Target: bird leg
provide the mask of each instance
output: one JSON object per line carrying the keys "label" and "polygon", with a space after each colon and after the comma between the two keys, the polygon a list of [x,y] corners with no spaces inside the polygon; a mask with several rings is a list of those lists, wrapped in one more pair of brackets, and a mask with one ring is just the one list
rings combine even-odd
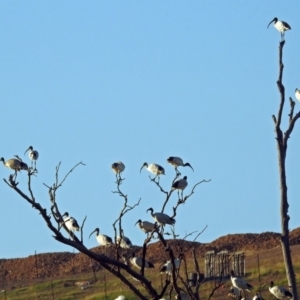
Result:
{"label": "bird leg", "polygon": [[120,173],[116,173],[116,181],[117,179],[116,184],[121,185],[123,180],[125,180],[125,178],[122,178]]}
{"label": "bird leg", "polygon": [[11,185],[11,186],[16,187],[18,184],[19,183],[15,181],[16,179],[15,174],[11,174],[11,176],[10,174],[8,180]]}
{"label": "bird leg", "polygon": [[[156,179],[158,175],[156,175],[156,176],[152,178],[149,176],[151,181],[154,181],[155,183],[155,179]],[[159,179],[158,182],[159,184]]]}
{"label": "bird leg", "polygon": [[178,177],[182,174],[178,171],[178,170],[176,166],[175,169],[177,178]]}

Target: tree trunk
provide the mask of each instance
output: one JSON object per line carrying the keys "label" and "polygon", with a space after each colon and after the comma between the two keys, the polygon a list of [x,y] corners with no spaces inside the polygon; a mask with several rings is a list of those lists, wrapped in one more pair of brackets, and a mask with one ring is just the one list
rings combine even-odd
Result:
{"label": "tree trunk", "polygon": [[299,113],[293,117],[294,107],[295,103],[290,98],[291,110],[289,115],[289,119],[290,123],[287,131],[283,135],[283,133],[280,127],[281,123],[282,115],[285,99],[285,90],[282,82],[283,68],[284,66],[282,62],[282,51],[285,41],[281,41],[279,47],[279,77],[277,83],[280,95],[280,104],[278,112],[277,119],[273,114],[273,119],[275,124],[275,128],[277,144],[278,156],[279,169],[280,185],[280,205],[281,227],[282,230],[281,235],[281,243],[284,262],[286,271],[287,279],[289,286],[294,297],[293,298],[294,300],[298,300],[297,290],[294,270],[291,255],[289,239],[289,219],[288,210],[289,206],[288,201],[285,165],[288,139],[293,129],[294,125],[296,121],[299,117]]}

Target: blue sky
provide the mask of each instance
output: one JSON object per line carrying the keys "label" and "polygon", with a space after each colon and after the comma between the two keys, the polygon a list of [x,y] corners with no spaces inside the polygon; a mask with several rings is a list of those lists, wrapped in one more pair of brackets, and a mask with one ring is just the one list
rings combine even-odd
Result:
{"label": "blue sky", "polygon": [[[87,164],[73,172],[58,193],[57,202],[62,212],[67,211],[80,222],[87,216],[84,235],[86,247],[97,246],[95,238],[88,239],[89,233],[97,227],[105,234],[113,236],[112,226],[122,207],[122,199],[111,192],[115,189],[115,178],[110,168],[113,162],[122,160],[126,166],[122,188],[132,205],[141,197],[140,206],[123,219],[125,233],[137,245],[142,245],[145,235],[133,224],[139,219],[152,220],[146,210],[150,207],[160,211],[164,197],[149,180],[147,171],[138,172],[144,162],[161,164],[167,173],[160,181],[166,189],[170,187],[175,171],[165,160],[170,156],[179,156],[193,165],[195,172],[184,167],[181,174],[188,176],[189,185],[184,193],[189,193],[194,184],[204,179],[212,181],[197,187],[195,195],[177,212],[176,232],[182,237],[187,233],[209,226],[198,239],[199,242],[210,242],[223,235],[237,233],[258,233],[268,231],[280,232],[279,203],[279,185],[274,127],[271,115],[278,112],[279,98],[276,82],[278,75],[278,48],[280,35],[272,25],[267,30],[267,25],[275,16],[291,24],[292,30],[286,33],[286,44],[284,48],[284,81],[287,97],[294,96],[295,87],[300,87],[299,3],[295,1],[282,6],[282,1],[75,1],[2,1],[0,12],[0,61],[1,133],[2,139],[0,155],[8,159],[18,154],[28,160],[23,154],[30,144],[41,153],[37,165],[40,174],[33,180],[33,188],[37,201],[49,210],[50,203],[44,183],[51,185],[55,179],[55,166],[61,161],[61,178],[80,160]],[[1,258],[22,257],[38,252],[72,251],[72,249],[55,241],[40,215],[3,183],[0,185],[1,213],[0,224]],[[297,151],[300,147],[298,123],[289,142],[287,169],[291,229],[300,226],[298,216],[300,187],[298,183],[300,163]],[[26,172],[18,175],[20,188],[27,189]],[[0,177],[7,178],[11,171],[1,166]],[[175,193],[165,212],[169,213],[176,200]],[[287,126],[288,107],[286,106],[283,125]],[[300,109],[297,102],[296,113]]]}

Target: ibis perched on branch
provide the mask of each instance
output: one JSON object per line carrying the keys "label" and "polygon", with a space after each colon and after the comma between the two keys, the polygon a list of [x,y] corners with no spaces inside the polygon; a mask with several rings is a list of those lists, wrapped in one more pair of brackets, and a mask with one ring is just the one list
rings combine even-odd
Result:
{"label": "ibis perched on branch", "polygon": [[287,297],[291,299],[293,296],[291,292],[285,288],[280,286],[274,286],[274,284],[272,280],[270,283],[269,289],[270,293],[271,293],[278,299],[283,299]]}
{"label": "ibis perched on branch", "polygon": [[143,232],[147,233],[147,237],[149,233],[152,232],[155,227],[156,226],[152,223],[147,221],[143,221],[140,219],[134,224],[136,225],[137,223],[139,227]]}
{"label": "ibis perched on branch", "polygon": [[300,102],[300,90],[296,88],[295,91],[295,95],[296,99]]}
{"label": "ibis perched on branch", "polygon": [[174,166],[176,171],[179,176],[180,174],[180,173],[177,168],[180,166],[186,167],[186,166],[190,167],[194,172],[194,170],[190,164],[188,163],[184,163],[182,159],[179,157],[172,157],[172,156],[167,159],[167,162]]}
{"label": "ibis perched on branch", "polygon": [[141,171],[144,167],[150,172],[155,175],[157,175],[152,179],[154,180],[157,176],[164,175],[165,175],[165,171],[163,167],[157,164],[151,163],[153,164],[149,164],[145,162],[142,166],[140,170],[140,174],[141,172]]}
{"label": "ibis perched on branch", "polygon": [[184,176],[183,178],[176,181],[172,184],[172,189],[177,190],[175,189],[179,190],[183,190],[182,191],[186,188],[188,184],[187,180],[187,176]]}
{"label": "ibis perched on branch", "polygon": [[4,166],[15,171],[14,177],[16,178],[18,170],[19,171],[24,170],[28,170],[28,167],[26,163],[22,162],[22,160],[21,159],[17,159],[13,158],[6,161],[5,161],[3,157],[1,157],[0,161],[2,161]]}
{"label": "ibis perched on branch", "polygon": [[[113,163],[111,167],[114,172],[115,172],[117,180],[119,180],[117,179],[121,180],[121,174],[125,169],[125,165],[120,161]],[[118,177],[119,175],[119,179]]]}
{"label": "ibis perched on branch", "polygon": [[29,157],[31,161],[31,168],[33,168],[33,163],[34,165],[34,169],[36,172],[36,162],[39,156],[39,154],[37,150],[34,150],[32,146],[29,146],[27,150],[25,151],[24,156],[29,150]]}
{"label": "ibis perched on branch", "polygon": [[[135,253],[133,252],[130,257],[130,261],[132,264],[133,265],[139,269],[143,268],[142,267],[143,260],[142,257],[135,256]],[[145,260],[144,265],[145,268],[154,268],[154,267],[153,263],[149,262],[150,261]]]}
{"label": "ibis perched on branch", "polygon": [[291,28],[289,24],[283,21],[279,21],[278,18],[275,17],[271,22],[270,20],[270,24],[269,22],[267,29],[271,23],[274,23],[274,27],[280,32],[281,36],[281,39],[283,42],[284,38],[285,31],[290,30],[291,30]]}
{"label": "ibis perched on branch", "polygon": [[96,238],[98,243],[103,246],[109,245],[113,244],[112,238],[109,237],[109,236],[102,234],[100,234],[100,230],[101,229],[97,228],[89,235],[89,239],[91,235],[95,232],[96,232]]}
{"label": "ibis perched on branch", "polygon": [[184,176],[183,178],[176,181],[172,184],[172,190],[178,190],[178,198],[179,196],[179,192],[181,189],[181,195],[183,199],[183,190],[187,187],[188,183],[187,180],[187,176]]}
{"label": "ibis perched on branch", "polygon": [[117,239],[117,244],[119,244],[121,248],[125,249],[129,249],[133,246],[131,241],[128,237],[124,236],[124,233],[122,229],[121,232],[121,236],[118,236]]}
{"label": "ibis perched on branch", "polygon": [[[171,260],[170,260],[166,262],[160,267],[160,273],[167,273],[169,275],[173,274],[172,273],[172,269],[173,269]],[[179,268],[181,260],[179,259],[181,258],[175,258],[174,261],[175,269],[177,270]]]}
{"label": "ibis perched on branch", "polygon": [[151,211],[151,215],[153,219],[163,227],[164,226],[167,224],[170,225],[174,225],[176,221],[174,218],[172,218],[166,214],[159,212],[153,213],[153,208],[149,208],[146,212]]}
{"label": "ibis perched on branch", "polygon": [[64,223],[69,231],[70,237],[72,233],[73,235],[74,233],[74,231],[79,231],[80,227],[77,222],[75,218],[69,216],[68,212],[66,212],[62,215],[64,222],[63,220],[62,226]]}

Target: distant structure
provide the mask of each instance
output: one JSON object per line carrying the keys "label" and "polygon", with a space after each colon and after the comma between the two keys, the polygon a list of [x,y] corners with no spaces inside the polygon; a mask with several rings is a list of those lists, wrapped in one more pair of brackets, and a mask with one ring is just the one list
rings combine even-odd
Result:
{"label": "distant structure", "polygon": [[205,257],[205,278],[227,277],[232,269],[236,275],[241,276],[245,276],[245,256],[243,252],[237,252],[232,255],[226,250],[221,251],[217,253],[214,250],[206,252]]}
{"label": "distant structure", "polygon": [[244,252],[237,252],[233,255],[232,260],[232,269],[236,275],[240,276],[244,276],[246,275],[245,264],[245,256]]}

